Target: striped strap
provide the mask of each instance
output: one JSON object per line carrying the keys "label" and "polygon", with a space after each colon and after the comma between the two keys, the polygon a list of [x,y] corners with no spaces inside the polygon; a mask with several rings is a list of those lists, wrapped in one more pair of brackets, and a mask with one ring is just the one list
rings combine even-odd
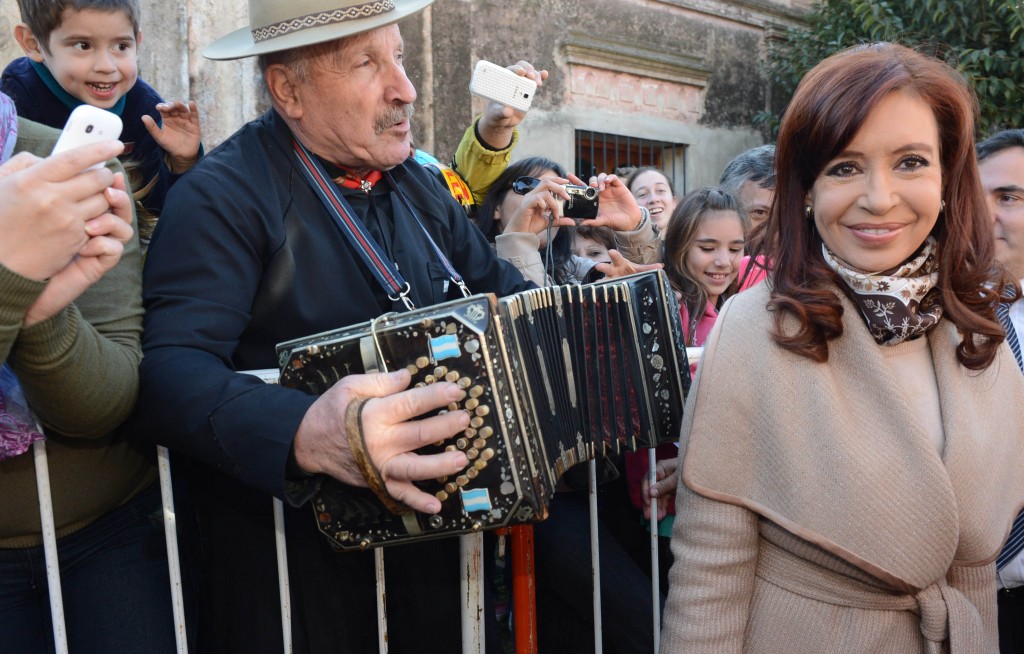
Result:
{"label": "striped strap", "polygon": [[360,220],[355,218],[347,202],[317,160],[297,139],[293,139],[293,148],[301,170],[310,185],[338,226],[375,277],[393,301],[402,300],[408,309],[414,308],[408,296],[410,287],[396,267],[387,257]]}
{"label": "striped strap", "polygon": [[[415,308],[410,297],[411,287],[402,276],[395,264],[391,262],[360,220],[355,217],[347,202],[323,167],[302,143],[293,137],[293,150],[302,173],[333,219],[393,302],[401,301],[408,311]],[[461,276],[436,244],[410,203],[395,183],[389,172],[383,173],[392,189],[411,213],[452,280],[461,290],[464,296],[470,295]]]}

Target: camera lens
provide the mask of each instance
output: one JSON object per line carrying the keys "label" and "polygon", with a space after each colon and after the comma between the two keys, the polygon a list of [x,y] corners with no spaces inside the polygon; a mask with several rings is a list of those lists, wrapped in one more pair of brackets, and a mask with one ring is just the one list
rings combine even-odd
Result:
{"label": "camera lens", "polygon": [[94,127],[94,126],[90,124],[89,126],[88,124],[85,130],[86,133],[90,133],[93,131]]}

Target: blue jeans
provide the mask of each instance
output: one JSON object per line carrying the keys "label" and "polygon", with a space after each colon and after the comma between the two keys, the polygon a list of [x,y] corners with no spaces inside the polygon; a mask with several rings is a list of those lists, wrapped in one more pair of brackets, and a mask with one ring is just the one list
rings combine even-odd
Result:
{"label": "blue jeans", "polygon": [[[158,488],[154,485],[126,504],[109,512],[87,527],[57,541],[69,651],[75,654],[141,653],[155,654],[175,651],[174,628],[166,554]],[[53,654],[54,648],[44,554],[41,547],[0,550],[0,649],[21,654]]]}

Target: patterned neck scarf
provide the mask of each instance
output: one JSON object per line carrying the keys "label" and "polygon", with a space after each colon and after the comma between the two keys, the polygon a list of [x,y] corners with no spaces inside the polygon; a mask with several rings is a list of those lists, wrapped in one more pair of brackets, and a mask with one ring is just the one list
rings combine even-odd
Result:
{"label": "patterned neck scarf", "polygon": [[[43,438],[28,407],[18,380],[5,362],[0,368],[0,462],[27,452],[33,441]],[[6,162],[12,155],[17,137],[17,116],[14,104],[6,95],[0,93],[0,163]]]}
{"label": "patterned neck scarf", "polygon": [[826,264],[836,271],[852,292],[853,299],[858,306],[872,336],[880,345],[895,345],[921,336],[937,324],[943,313],[938,287],[938,264],[935,252],[938,242],[930,236],[922,246],[909,260],[892,270],[879,273],[866,273],[855,269],[835,255],[823,243],[822,248]]}

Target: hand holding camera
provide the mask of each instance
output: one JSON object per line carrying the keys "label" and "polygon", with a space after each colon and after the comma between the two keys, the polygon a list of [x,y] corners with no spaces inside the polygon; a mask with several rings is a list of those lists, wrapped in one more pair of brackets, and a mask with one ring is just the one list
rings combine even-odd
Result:
{"label": "hand holding camera", "polygon": [[[507,215],[502,215],[503,207],[499,207],[499,214],[504,233],[530,233],[539,234],[551,226],[574,226],[575,220],[562,216],[562,206],[569,197],[566,187],[570,180],[552,176],[543,178],[525,177],[516,178],[511,190],[516,194],[522,196],[522,201],[510,207]],[[508,207],[506,199],[504,206]]]}
{"label": "hand holding camera", "polygon": [[616,231],[634,231],[644,226],[647,221],[635,199],[618,176],[603,173],[592,179],[589,186],[576,176],[569,174],[567,179],[552,177],[541,179],[530,177],[521,177],[515,180],[512,189],[515,193],[525,196],[523,202],[513,216],[506,221],[505,232],[514,231],[540,233],[548,224],[572,226],[584,223],[594,226],[606,226]]}
{"label": "hand holding camera", "polygon": [[120,261],[126,245],[134,235],[132,224],[132,211],[133,201],[128,192],[123,173],[112,174],[104,169],[103,173],[112,175],[112,184],[99,194],[100,199],[107,204],[106,210],[84,222],[81,227],[84,243],[67,263],[49,278],[45,289],[28,309],[23,320],[23,326],[27,327],[56,315],[75,300],[87,289],[97,282]]}
{"label": "hand holding camera", "polygon": [[597,189],[599,193],[600,205],[596,216],[587,223],[596,226],[606,226],[616,231],[634,231],[643,227],[650,222],[641,210],[632,194],[621,179],[617,175],[602,173],[590,179],[590,187]]}
{"label": "hand holding camera", "polygon": [[[568,183],[568,180],[560,180],[560,178],[551,178],[552,180],[559,179],[558,185],[564,193],[552,191],[559,207],[559,212],[552,212],[552,216],[559,215],[565,218],[572,218],[577,226],[581,221],[596,217],[598,212],[598,189],[584,185],[578,178],[572,177],[573,181],[581,183]],[[544,180],[531,177],[519,177],[513,185],[513,191],[521,195],[525,195],[539,187]]]}
{"label": "hand holding camera", "polygon": [[85,170],[97,163],[101,164],[119,153],[123,147],[117,141],[85,146],[44,160],[24,151],[0,166],[0,197],[4,198],[0,211],[0,228],[5,236],[0,241],[0,263],[21,276],[39,281],[50,278],[67,264],[88,240],[87,226],[90,220],[105,213],[110,203],[104,192],[113,182],[114,176],[108,169]]}

